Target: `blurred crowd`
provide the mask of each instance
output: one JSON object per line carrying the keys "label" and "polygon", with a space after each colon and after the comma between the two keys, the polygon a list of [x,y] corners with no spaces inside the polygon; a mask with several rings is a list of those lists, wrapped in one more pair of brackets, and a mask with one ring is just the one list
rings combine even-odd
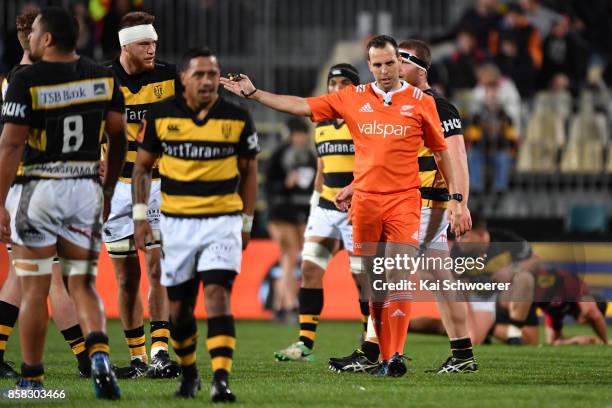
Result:
{"label": "blurred crowd", "polygon": [[[131,11],[136,11],[142,9],[143,0],[74,0],[71,4],[71,10],[79,22],[80,30],[77,50],[79,54],[101,61],[113,59],[119,54],[120,48],[117,35],[117,30],[121,17]],[[17,32],[13,24],[12,28],[0,35],[0,76],[7,73],[12,67],[20,61],[22,53],[21,47],[17,38]],[[20,14],[29,10],[40,6],[39,2],[32,1],[23,5],[20,10]]]}
{"label": "blurred crowd", "polygon": [[449,32],[430,41],[435,44],[453,43],[452,49],[438,58],[430,73],[430,83],[456,103],[462,114],[468,151],[472,192],[477,195],[484,192],[500,193],[508,189],[511,171],[538,172],[600,173],[612,171],[612,156],[609,152],[608,129],[612,121],[612,105],[609,93],[612,89],[612,0],[522,0],[518,2],[504,2],[496,0],[477,0],[473,7],[466,9],[461,18]]}

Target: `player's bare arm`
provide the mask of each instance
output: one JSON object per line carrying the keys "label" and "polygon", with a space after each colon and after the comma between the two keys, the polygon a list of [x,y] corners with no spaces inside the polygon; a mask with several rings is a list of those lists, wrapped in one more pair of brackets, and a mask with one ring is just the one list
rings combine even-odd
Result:
{"label": "player's bare arm", "polygon": [[[450,154],[448,150],[442,150],[438,151],[433,151],[433,154],[438,167],[442,174],[450,192],[458,191],[456,180]],[[449,217],[449,221],[451,228],[455,233],[458,236],[462,235],[471,228],[470,219],[464,219],[462,211],[463,209],[459,202],[455,200],[451,200],[448,205]]]}
{"label": "player's bare arm", "polygon": [[100,167],[104,166],[103,175],[103,188],[105,204],[103,216],[104,222],[108,218],[110,207],[110,201],[114,192],[115,186],[123,168],[124,163],[127,150],[127,143],[126,122],[125,115],[114,111],[109,111],[106,116],[105,131],[107,138],[108,148],[106,157],[102,164],[100,162]]}
{"label": "player's bare arm", "polygon": [[136,249],[145,250],[146,242],[150,242],[154,239],[152,230],[146,218],[146,210],[150,192],[152,168],[158,156],[139,147],[132,176],[132,200],[135,213],[144,209],[144,216],[140,217],[134,217],[134,236]]}
{"label": "player's bare arm", "polygon": [[243,250],[245,249],[250,239],[250,232],[257,199],[257,162],[256,158],[244,157],[238,157],[238,168],[240,176],[239,194],[243,203],[243,220],[242,243]]}
{"label": "player's bare arm", "polygon": [[453,172],[455,176],[456,190],[451,191],[460,193],[463,197],[463,201],[458,203],[461,208],[461,225],[467,225],[468,230],[471,229],[471,215],[468,207],[469,193],[469,175],[466,150],[465,149],[465,144],[463,134],[449,136],[445,139],[448,147],[448,151],[453,159]]}
{"label": "player's bare arm", "polygon": [[321,158],[317,158],[317,169],[315,177],[314,185],[314,189],[317,193],[321,193],[322,192],[323,184],[323,176],[324,164],[322,159]]}
{"label": "player's bare arm", "polygon": [[311,116],[311,110],[305,98],[288,95],[280,95],[264,91],[256,88],[248,77],[243,74],[238,74],[234,75],[230,74],[229,78],[220,77],[220,81],[225,89],[243,98],[254,100],[266,106],[279,111],[299,116]]}
{"label": "player's bare arm", "polygon": [[7,195],[15,177],[24,148],[29,126],[5,123],[2,134],[0,138],[0,163],[3,163],[0,167],[0,242],[10,243],[10,217],[5,207]]}
{"label": "player's bare arm", "polygon": [[598,309],[595,302],[591,301],[583,301],[578,303],[579,308],[581,316],[589,323],[600,339],[604,344],[608,344],[607,326],[605,318],[601,312]]}

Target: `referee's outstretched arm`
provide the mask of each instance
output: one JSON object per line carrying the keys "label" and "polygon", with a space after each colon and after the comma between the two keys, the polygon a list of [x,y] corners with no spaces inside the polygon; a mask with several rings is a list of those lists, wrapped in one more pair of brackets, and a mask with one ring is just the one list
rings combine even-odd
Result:
{"label": "referee's outstretched arm", "polygon": [[312,112],[310,107],[305,98],[288,95],[280,95],[257,89],[246,75],[240,74],[238,75],[233,75],[228,78],[221,77],[220,80],[225,89],[243,98],[254,100],[266,106],[279,111],[288,113],[299,116],[305,116],[310,117]]}

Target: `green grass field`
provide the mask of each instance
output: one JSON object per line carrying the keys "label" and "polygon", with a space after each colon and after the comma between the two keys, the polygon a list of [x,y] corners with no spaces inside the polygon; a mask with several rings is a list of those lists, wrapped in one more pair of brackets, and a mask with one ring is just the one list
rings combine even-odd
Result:
{"label": "green grass field", "polygon": [[[612,346],[552,347],[514,347],[497,344],[477,347],[476,354],[482,370],[475,374],[440,376],[423,373],[446,360],[449,352],[447,339],[441,337],[411,334],[408,338],[406,353],[412,358],[407,375],[401,378],[376,378],[362,374],[333,374],[327,370],[327,357],[348,354],[357,343],[359,323],[353,322],[322,322],[319,329],[315,363],[276,363],[272,357],[273,351],[286,346],[296,338],[296,328],[276,325],[272,323],[244,321],[237,325],[238,341],[231,386],[238,398],[239,405],[262,406],[310,406],[451,407],[493,407],[612,407]],[[109,406],[108,402],[95,401],[91,381],[78,378],[75,360],[56,328],[51,323],[48,337],[45,358],[47,389],[65,389],[67,396],[62,402],[36,401],[29,405],[38,407],[62,405],[84,407]],[[203,388],[196,401],[178,401],[171,397],[176,387],[176,380],[121,380],[122,398],[118,405],[133,407],[188,406],[208,404],[209,360],[204,344],[206,330],[204,322],[200,322],[198,358],[203,381]],[[128,354],[119,323],[112,320],[109,324],[113,362],[119,365],[127,364]],[[8,344],[6,360],[20,361],[17,331]],[[12,381],[0,380],[0,389],[12,387]],[[570,327],[571,332],[589,333],[589,329]],[[15,405],[16,401],[2,400],[0,404]]]}

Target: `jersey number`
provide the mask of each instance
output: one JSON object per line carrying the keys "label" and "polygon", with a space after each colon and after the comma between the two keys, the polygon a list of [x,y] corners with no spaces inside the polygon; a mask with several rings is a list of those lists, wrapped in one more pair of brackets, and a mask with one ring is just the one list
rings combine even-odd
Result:
{"label": "jersey number", "polygon": [[62,153],[68,153],[78,151],[83,144],[84,138],[83,119],[81,115],[72,115],[64,118],[63,125],[63,138]]}

